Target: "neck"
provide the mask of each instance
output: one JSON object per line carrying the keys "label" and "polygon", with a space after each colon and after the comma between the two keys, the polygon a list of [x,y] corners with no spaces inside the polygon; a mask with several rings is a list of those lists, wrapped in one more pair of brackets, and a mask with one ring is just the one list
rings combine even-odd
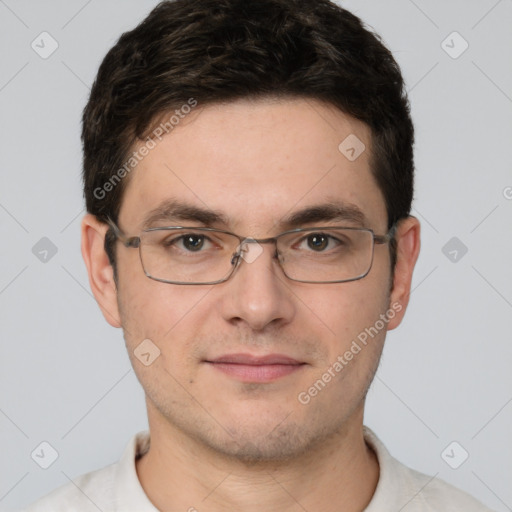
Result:
{"label": "neck", "polygon": [[379,477],[379,468],[376,456],[364,441],[362,426],[363,411],[362,406],[343,431],[326,440],[307,453],[285,461],[248,463],[223,455],[188,437],[172,425],[150,421],[151,443],[149,451],[136,464],[139,479],[144,490],[151,501],[159,510],[207,511],[243,510],[247,512],[266,510],[279,510],[284,512],[314,510],[354,512],[364,510],[374,493]]}

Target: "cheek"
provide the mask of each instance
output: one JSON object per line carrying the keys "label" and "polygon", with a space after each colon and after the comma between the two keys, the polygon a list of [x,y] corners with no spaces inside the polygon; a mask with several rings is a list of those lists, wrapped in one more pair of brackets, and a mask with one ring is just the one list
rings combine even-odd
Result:
{"label": "cheek", "polygon": [[178,399],[180,386],[176,384],[175,379],[182,383],[194,378],[194,373],[197,369],[193,366],[194,345],[196,324],[189,321],[193,316],[193,311],[201,302],[201,298],[208,290],[199,290],[192,287],[174,287],[170,285],[153,281],[144,276],[147,283],[126,282],[119,294],[119,306],[127,350],[133,367],[142,386],[153,400],[157,401],[163,389],[172,390],[171,395]]}
{"label": "cheek", "polygon": [[355,337],[366,328],[373,326],[381,314],[388,310],[389,296],[387,285],[387,276],[375,273],[367,276],[361,280],[344,283],[328,285],[321,288],[313,288],[296,292],[303,306],[302,322],[311,326],[318,325],[317,332],[334,348],[340,350]]}
{"label": "cheek", "polygon": [[119,284],[118,299],[121,318],[127,344],[132,348],[144,339],[149,338],[163,350],[167,350],[171,344],[169,342],[180,329],[187,323],[187,319],[200,304],[212,287],[200,287],[173,285],[156,281],[145,276],[139,261],[130,261],[128,265],[119,267]]}
{"label": "cheek", "polygon": [[335,285],[338,289],[328,291],[311,299],[311,303],[329,329],[329,334],[322,339],[328,351],[328,359],[322,367],[316,370],[316,377],[331,379],[333,384],[330,388],[331,397],[344,401],[363,396],[376,370],[384,342],[387,328],[387,321],[381,319],[389,310],[389,294],[386,288],[368,276],[363,280]]}

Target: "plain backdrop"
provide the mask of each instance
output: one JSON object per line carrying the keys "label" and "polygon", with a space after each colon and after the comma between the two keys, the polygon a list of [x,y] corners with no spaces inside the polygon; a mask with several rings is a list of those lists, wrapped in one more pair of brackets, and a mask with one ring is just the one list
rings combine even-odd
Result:
{"label": "plain backdrop", "polygon": [[[512,442],[512,336],[512,0],[350,0],[342,3],[381,35],[400,63],[407,83],[416,130],[416,191],[413,214],[422,222],[422,250],[415,272],[410,306],[402,326],[388,335],[382,362],[368,399],[365,423],[375,430],[396,458],[421,471],[438,476],[466,490],[497,511],[512,511]],[[80,116],[100,62],[121,33],[135,26],[157,2],[150,0],[0,0],[0,124],[1,130],[0,247],[0,439],[3,447],[0,462],[0,511],[15,510],[74,477],[117,460],[132,434],[147,427],[143,394],[126,356],[122,333],[106,324],[91,294],[79,247],[79,225],[84,212],[81,187]],[[35,453],[53,453],[46,443],[59,455],[48,469],[41,468]]]}

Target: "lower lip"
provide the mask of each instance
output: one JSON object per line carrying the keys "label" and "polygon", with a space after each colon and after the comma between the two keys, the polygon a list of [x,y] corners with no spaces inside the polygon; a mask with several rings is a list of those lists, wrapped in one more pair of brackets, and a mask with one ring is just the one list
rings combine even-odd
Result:
{"label": "lower lip", "polygon": [[229,363],[208,363],[213,367],[222,372],[243,382],[270,382],[291,374],[299,370],[303,367],[303,364],[279,364],[257,365],[253,365]]}

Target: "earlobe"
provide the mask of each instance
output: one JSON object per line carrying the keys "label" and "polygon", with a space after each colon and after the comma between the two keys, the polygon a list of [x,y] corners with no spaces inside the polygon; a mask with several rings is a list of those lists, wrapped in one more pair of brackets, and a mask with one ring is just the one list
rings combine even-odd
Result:
{"label": "earlobe", "polygon": [[114,280],[113,271],[104,248],[104,243],[105,235],[108,229],[107,225],[97,220],[94,215],[88,214],[82,219],[81,230],[81,245],[82,255],[88,272],[90,287],[107,322],[114,327],[121,327],[117,298],[117,288]]}
{"label": "earlobe", "polygon": [[396,328],[401,322],[404,316],[409,300],[413,272],[420,250],[420,224],[417,218],[410,216],[400,221],[395,237],[397,241],[397,257],[393,281],[393,286],[390,296],[390,306],[394,306],[397,311],[396,315],[388,324],[388,331]]}

